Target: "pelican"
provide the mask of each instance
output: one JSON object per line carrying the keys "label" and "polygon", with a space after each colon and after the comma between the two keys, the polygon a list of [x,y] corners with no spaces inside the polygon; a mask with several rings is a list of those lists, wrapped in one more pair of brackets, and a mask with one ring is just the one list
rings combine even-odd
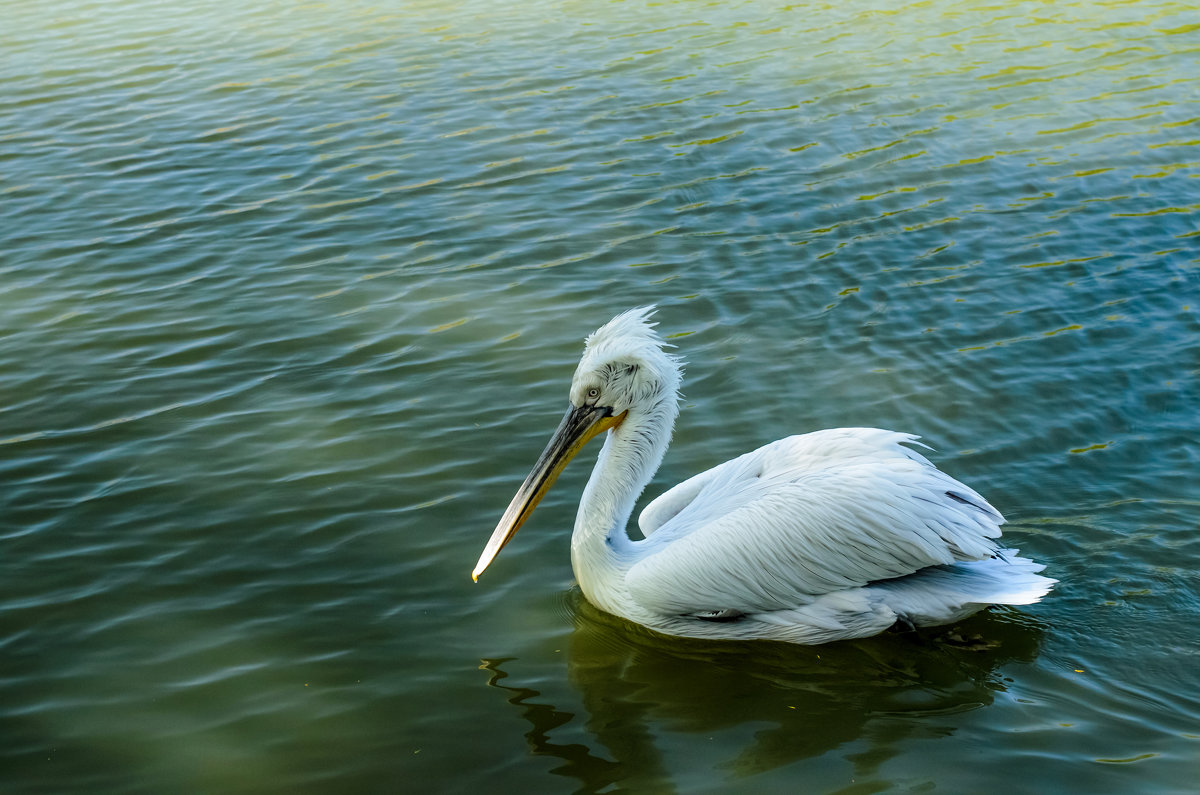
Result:
{"label": "pelican", "polygon": [[607,433],[580,502],[570,545],[574,574],[585,597],[601,609],[667,635],[717,639],[767,639],[808,645],[874,635],[890,628],[947,624],[994,604],[1022,605],[1037,602],[1057,581],[1038,574],[1044,567],[998,545],[1003,517],[978,493],[936,468],[916,450],[918,436],[873,428],[834,428],[781,439],[687,479],[650,502],[637,519],[643,539],[635,540],[625,531],[635,503],[663,460],[677,416],[682,362],[667,351],[651,320],[654,306],[624,312],[587,337],[583,356],[572,378],[566,415],[499,521],[472,574],[476,581],[534,510],[569,461],[596,435]]}

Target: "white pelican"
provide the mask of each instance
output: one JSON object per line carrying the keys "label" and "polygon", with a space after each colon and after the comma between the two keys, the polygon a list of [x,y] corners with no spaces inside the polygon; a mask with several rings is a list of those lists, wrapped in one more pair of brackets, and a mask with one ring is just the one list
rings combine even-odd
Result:
{"label": "white pelican", "polygon": [[690,478],[653,500],[638,517],[643,540],[632,540],[625,529],[635,503],[664,457],[678,412],[681,362],[666,351],[650,320],[654,306],[624,312],[590,335],[571,383],[568,413],[504,513],[472,572],[475,581],[533,511],[569,460],[596,434],[608,432],[580,502],[571,543],[572,567],[584,596],[602,609],[668,635],[733,639],[767,639],[806,644],[875,635],[895,625],[922,626],[950,623],[991,604],[1036,603],[1057,581],[1038,575],[1044,567],[996,544],[1004,518],[978,493],[942,472],[905,444],[918,444],[914,435],[864,427],[826,430],[781,439]]}

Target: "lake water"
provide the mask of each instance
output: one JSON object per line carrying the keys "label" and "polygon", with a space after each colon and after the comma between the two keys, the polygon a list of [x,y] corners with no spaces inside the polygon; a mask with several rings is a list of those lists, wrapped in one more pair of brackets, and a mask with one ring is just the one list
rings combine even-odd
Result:
{"label": "lake water", "polygon": [[[0,11],[0,788],[6,792],[467,791],[534,792],[1193,792],[1200,768],[1200,14],[1178,2],[483,2],[197,3],[17,0]],[[589,463],[578,461],[478,585],[469,573],[497,519],[558,420],[583,336],[621,310],[649,303],[689,366],[676,441],[649,493],[780,436],[839,425],[875,425],[922,435],[940,466],[983,492],[1009,519],[1005,538],[1062,582],[1040,605],[982,613],[953,627],[815,647],[682,641],[657,637],[592,609],[572,586],[568,533]]]}

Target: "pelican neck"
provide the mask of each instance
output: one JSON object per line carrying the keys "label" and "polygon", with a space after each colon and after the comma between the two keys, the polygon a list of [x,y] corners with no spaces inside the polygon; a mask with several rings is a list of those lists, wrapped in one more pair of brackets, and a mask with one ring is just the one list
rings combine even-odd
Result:
{"label": "pelican neck", "polygon": [[625,571],[635,561],[638,542],[631,539],[626,528],[637,500],[656,472],[666,452],[677,412],[676,400],[661,400],[651,411],[631,412],[622,424],[608,432],[580,501],[572,538],[572,562],[575,575],[585,595],[598,606],[611,612],[617,612],[613,603]]}

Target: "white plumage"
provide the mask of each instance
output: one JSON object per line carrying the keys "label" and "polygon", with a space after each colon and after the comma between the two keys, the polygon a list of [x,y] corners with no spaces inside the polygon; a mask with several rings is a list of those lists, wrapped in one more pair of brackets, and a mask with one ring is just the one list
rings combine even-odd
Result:
{"label": "white plumage", "polygon": [[1056,581],[1037,574],[1043,567],[997,545],[1003,517],[978,493],[942,472],[914,449],[916,436],[871,428],[837,428],[781,439],[686,480],[652,501],[638,517],[644,540],[632,540],[624,530],[637,499],[664,457],[678,411],[680,362],[667,352],[649,320],[653,307],[622,313],[589,337],[570,389],[570,410],[498,525],[473,572],[477,579],[528,516],[570,458],[594,435],[609,431],[582,497],[572,539],[572,563],[583,594],[598,607],[663,633],[691,637],[765,639],[811,644],[876,634],[896,624],[933,625],[951,622],[991,604],[1026,604],[1038,601]]}

